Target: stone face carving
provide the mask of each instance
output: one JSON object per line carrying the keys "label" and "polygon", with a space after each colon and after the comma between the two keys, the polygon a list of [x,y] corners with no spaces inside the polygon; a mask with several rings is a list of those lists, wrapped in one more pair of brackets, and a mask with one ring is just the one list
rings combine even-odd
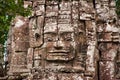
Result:
{"label": "stone face carving", "polygon": [[60,24],[57,26],[58,25],[54,26],[52,26],[48,25],[50,26],[45,26],[44,29],[44,43],[46,56],[46,60],[51,61],[60,61],[58,60],[63,61],[68,61],[72,60],[75,56],[76,50],[75,51],[76,47],[75,42],[74,36],[75,38],[74,31],[73,27],[68,24],[67,26],[67,24],[65,25]]}
{"label": "stone face carving", "polygon": [[56,0],[32,0],[28,1],[25,1],[25,5],[31,5],[33,9],[32,10],[32,14],[29,18],[29,25],[28,23],[28,19],[21,17],[16,17],[13,27],[10,28],[12,33],[9,37],[8,41],[12,41],[8,43],[8,52],[10,52],[11,57],[9,57],[10,61],[8,61],[10,66],[8,74],[10,79],[16,79],[20,78],[30,80],[108,80],[106,79],[113,80],[120,80],[120,71],[119,66],[120,68],[119,62],[120,58],[119,51],[120,53],[119,46],[119,30],[117,22],[117,17],[114,9],[115,9],[114,1],[112,0]]}

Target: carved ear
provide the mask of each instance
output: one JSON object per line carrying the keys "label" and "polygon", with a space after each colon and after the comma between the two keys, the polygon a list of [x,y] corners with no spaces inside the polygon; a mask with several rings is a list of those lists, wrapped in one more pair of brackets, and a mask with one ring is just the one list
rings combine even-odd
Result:
{"label": "carved ear", "polygon": [[30,43],[30,47],[38,47],[42,45],[43,43],[43,34],[42,36],[43,32],[44,18],[43,16],[40,16],[33,18],[30,20],[29,29]]}
{"label": "carved ear", "polygon": [[[77,47],[77,51],[80,53],[86,53],[87,49],[87,44],[86,33],[85,22],[83,21],[78,21],[80,22],[75,24],[77,24],[74,29],[75,34],[74,32],[75,35],[75,39]],[[73,25],[74,25],[74,24],[73,23]]]}
{"label": "carved ear", "polygon": [[86,32],[85,25],[85,21],[80,21],[79,24],[78,28],[78,32],[79,40],[78,38],[79,43],[83,45],[86,44]]}

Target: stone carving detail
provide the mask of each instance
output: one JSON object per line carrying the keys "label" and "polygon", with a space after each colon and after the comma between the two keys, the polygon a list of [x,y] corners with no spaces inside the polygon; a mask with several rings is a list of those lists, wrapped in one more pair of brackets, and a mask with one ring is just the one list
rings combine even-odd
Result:
{"label": "stone carving detail", "polygon": [[22,17],[18,16],[15,20],[13,26],[12,24],[11,29],[12,34],[9,35],[8,42],[8,53],[10,54],[9,61],[10,68],[8,70],[9,79],[15,79],[38,80],[108,80],[106,79],[113,80],[120,80],[120,48],[119,46],[120,42],[119,27],[117,16],[115,12],[115,2],[112,0],[31,0],[29,1],[25,1],[25,5],[31,5],[33,9],[32,10],[32,15],[27,18]]}

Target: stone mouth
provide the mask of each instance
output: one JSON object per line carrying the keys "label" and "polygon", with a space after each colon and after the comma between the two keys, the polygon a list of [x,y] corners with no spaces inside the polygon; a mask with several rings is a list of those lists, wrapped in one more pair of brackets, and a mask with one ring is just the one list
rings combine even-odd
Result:
{"label": "stone mouth", "polygon": [[67,56],[69,54],[63,53],[56,53],[52,54],[49,54],[49,56]]}
{"label": "stone mouth", "polygon": [[67,50],[54,50],[52,51],[47,52],[49,53],[49,56],[66,56],[71,52]]}
{"label": "stone mouth", "polygon": [[69,53],[71,51],[67,50],[51,50],[53,51],[49,51],[49,53]]}
{"label": "stone mouth", "polygon": [[46,55],[46,60],[51,61],[68,61],[73,59],[74,57],[74,55],[73,55],[71,50],[67,49],[57,50],[53,49],[53,50],[48,51]]}

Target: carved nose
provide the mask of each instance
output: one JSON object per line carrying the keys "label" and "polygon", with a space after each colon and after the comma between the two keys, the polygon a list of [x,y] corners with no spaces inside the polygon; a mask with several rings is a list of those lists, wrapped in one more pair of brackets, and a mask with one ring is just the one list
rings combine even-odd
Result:
{"label": "carved nose", "polygon": [[61,41],[56,41],[58,42],[55,42],[54,48],[58,50],[62,49],[63,47]]}
{"label": "carved nose", "polygon": [[54,46],[54,48],[58,50],[62,49],[62,46]]}

